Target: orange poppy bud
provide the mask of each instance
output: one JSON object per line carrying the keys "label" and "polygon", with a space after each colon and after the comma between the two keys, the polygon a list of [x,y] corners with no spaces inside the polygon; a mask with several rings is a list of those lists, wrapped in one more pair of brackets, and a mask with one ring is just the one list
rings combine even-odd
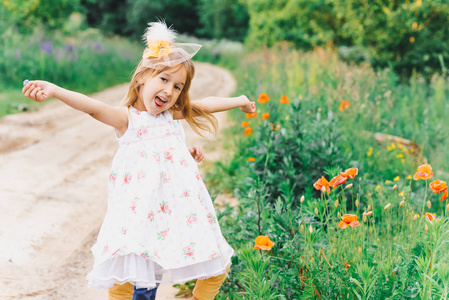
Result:
{"label": "orange poppy bud", "polygon": [[256,159],[253,157],[249,157],[248,160],[250,162],[254,162]]}
{"label": "orange poppy bud", "polygon": [[265,119],[269,119],[270,117],[269,113],[263,113],[262,115],[262,119],[265,120]]}
{"label": "orange poppy bud", "polygon": [[429,229],[427,223],[425,226],[425,230],[427,233],[428,229]]}
{"label": "orange poppy bud", "polygon": [[431,166],[428,164],[424,164],[420,166],[419,166],[416,173],[414,174],[413,178],[414,180],[418,180],[422,179],[425,180],[429,179],[433,177],[433,174]]}
{"label": "orange poppy bud", "polygon": [[253,249],[254,250],[259,249],[268,251],[271,250],[275,243],[271,241],[268,237],[269,236],[258,236],[255,240],[255,244],[256,244]]}
{"label": "orange poppy bud", "polygon": [[428,221],[429,219],[430,223],[432,223],[436,216],[435,215],[430,213],[426,213],[426,217]]}
{"label": "orange poppy bud", "polygon": [[243,128],[251,126],[250,125],[248,122],[244,121],[241,123],[241,127]]}
{"label": "orange poppy bud", "polygon": [[355,204],[356,207],[358,207],[360,202],[359,199],[356,199]]}
{"label": "orange poppy bud", "polygon": [[402,200],[399,205],[399,207],[403,207],[405,203],[405,202],[406,201]]}
{"label": "orange poppy bud", "polygon": [[317,214],[318,216],[319,210],[318,212],[318,208],[315,207],[314,211],[316,215]]}
{"label": "orange poppy bud", "polygon": [[305,229],[304,225],[303,224],[302,226],[301,224],[300,229],[303,233]]}
{"label": "orange poppy bud", "polygon": [[353,185],[354,184],[349,184],[343,189],[350,189]]}
{"label": "orange poppy bud", "polygon": [[259,96],[258,100],[257,101],[261,104],[263,104],[269,101],[270,99],[266,93],[261,93]]}
{"label": "orange poppy bud", "polygon": [[368,211],[364,213],[365,216],[369,216],[372,215],[373,212],[372,211]]}
{"label": "orange poppy bud", "polygon": [[311,224],[309,227],[309,231],[312,235],[313,231],[313,228]]}
{"label": "orange poppy bud", "polygon": [[442,195],[440,199],[440,201],[443,201],[447,199],[448,195],[448,190],[446,190]]}
{"label": "orange poppy bud", "polygon": [[290,102],[290,100],[286,97],[288,96],[283,95],[280,100],[280,102],[279,100],[280,104],[286,104]]}
{"label": "orange poppy bud", "polygon": [[339,111],[342,111],[346,109],[351,105],[349,101],[345,100],[344,100],[342,101],[341,102],[339,107]]}
{"label": "orange poppy bud", "polygon": [[413,218],[413,221],[416,221],[419,216],[420,215],[415,214]]}
{"label": "orange poppy bud", "polygon": [[430,210],[431,206],[431,202],[429,201],[427,201],[427,206]]}
{"label": "orange poppy bud", "polygon": [[255,112],[251,113],[246,113],[246,117],[247,119],[256,118],[257,117],[257,113]]}
{"label": "orange poppy bud", "polygon": [[303,194],[300,199],[300,203],[303,203],[305,199],[305,197]]}
{"label": "orange poppy bud", "polygon": [[335,207],[338,207],[339,205],[339,203],[338,198],[335,202]]}
{"label": "orange poppy bud", "polygon": [[251,127],[246,127],[244,132],[245,136],[250,136],[248,135],[252,134],[253,131]]}
{"label": "orange poppy bud", "polygon": [[384,208],[384,210],[388,210],[390,208],[391,204],[389,202]]}
{"label": "orange poppy bud", "polygon": [[397,189],[397,185],[394,185],[393,187],[393,191]]}

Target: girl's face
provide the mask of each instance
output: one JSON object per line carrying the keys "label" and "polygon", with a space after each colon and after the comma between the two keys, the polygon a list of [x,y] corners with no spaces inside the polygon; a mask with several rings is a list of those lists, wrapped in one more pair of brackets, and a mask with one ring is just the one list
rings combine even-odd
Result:
{"label": "girl's face", "polygon": [[140,90],[140,99],[137,100],[135,108],[139,110],[147,110],[151,115],[156,115],[171,108],[176,102],[185,84],[187,74],[185,68],[179,65],[163,71],[154,77],[149,77],[144,81],[143,86]]}

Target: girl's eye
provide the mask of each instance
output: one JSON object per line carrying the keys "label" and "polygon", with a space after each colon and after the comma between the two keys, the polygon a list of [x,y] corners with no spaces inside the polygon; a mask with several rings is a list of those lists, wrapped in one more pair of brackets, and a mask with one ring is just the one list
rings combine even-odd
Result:
{"label": "girl's eye", "polygon": [[177,85],[176,84],[175,89],[176,89],[180,91],[182,89]]}
{"label": "girl's eye", "polygon": [[164,83],[165,82],[168,80],[165,78],[161,77],[161,79]]}

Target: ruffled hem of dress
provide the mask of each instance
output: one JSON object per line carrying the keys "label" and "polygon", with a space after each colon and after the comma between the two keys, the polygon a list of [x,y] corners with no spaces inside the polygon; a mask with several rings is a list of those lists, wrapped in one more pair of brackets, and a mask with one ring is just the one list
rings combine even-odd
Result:
{"label": "ruffled hem of dress", "polygon": [[144,258],[134,253],[122,256],[116,256],[94,267],[92,271],[87,275],[88,287],[94,289],[107,289],[112,287],[116,284],[123,284],[128,282],[139,288],[145,288],[150,289],[155,288],[157,283],[183,283],[195,279],[205,279],[223,274],[231,263],[231,258],[234,252],[232,247],[229,252],[225,254],[226,260],[223,256],[209,260],[183,267],[174,269],[164,269],[150,258]]}

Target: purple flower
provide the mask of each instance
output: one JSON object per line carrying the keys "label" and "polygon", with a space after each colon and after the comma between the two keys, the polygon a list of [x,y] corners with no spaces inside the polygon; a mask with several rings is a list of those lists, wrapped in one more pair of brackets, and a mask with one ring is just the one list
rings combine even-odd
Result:
{"label": "purple flower", "polygon": [[40,47],[41,51],[45,52],[50,55],[52,54],[53,50],[53,46],[51,41],[47,41],[43,42],[40,42]]}

